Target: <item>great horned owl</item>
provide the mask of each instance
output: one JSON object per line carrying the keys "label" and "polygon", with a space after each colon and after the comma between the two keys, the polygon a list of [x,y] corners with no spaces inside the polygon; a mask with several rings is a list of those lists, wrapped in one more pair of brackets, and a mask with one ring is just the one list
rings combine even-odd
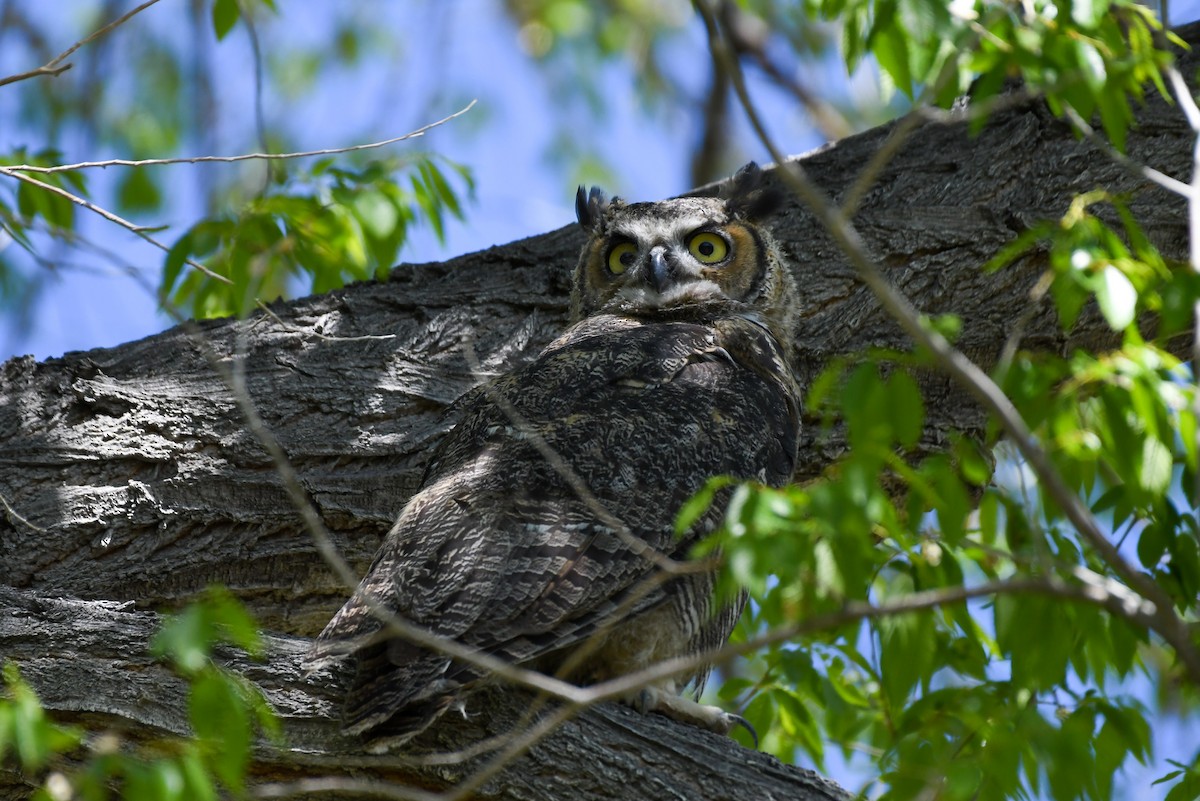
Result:
{"label": "great horned owl", "polygon": [[[361,584],[316,640],[310,660],[314,666],[351,653],[358,664],[344,709],[346,729],[392,746],[416,735],[448,708],[464,709],[470,685],[484,678],[480,669],[410,643],[389,629],[378,610],[490,655],[588,684],[623,675],[668,658],[711,651],[727,640],[745,601],[716,604],[712,571],[657,576],[663,559],[685,561],[697,540],[718,527],[723,510],[718,502],[682,537],[673,531],[677,511],[712,476],[726,475],[781,486],[793,475],[798,442],[800,396],[788,362],[798,301],[794,280],[771,235],[756,223],[774,204],[756,164],[738,171],[725,198],[689,198],[629,204],[580,187],[575,208],[588,237],[575,271],[571,326],[530,363],[469,392],[458,404],[461,417],[431,460],[420,490],[403,509]],[[708,668],[679,680],[662,682],[628,699],[635,706],[727,732],[737,717],[677,696],[677,686],[703,687]]]}

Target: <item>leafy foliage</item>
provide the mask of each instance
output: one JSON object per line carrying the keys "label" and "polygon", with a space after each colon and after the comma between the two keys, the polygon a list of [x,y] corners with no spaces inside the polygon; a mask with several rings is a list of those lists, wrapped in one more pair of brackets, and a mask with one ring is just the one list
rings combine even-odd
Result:
{"label": "leafy foliage", "polygon": [[[1156,683],[1185,682],[1177,703],[1194,714],[1200,701],[1199,688],[1176,676],[1171,650],[1132,605],[1136,594],[1122,567],[1078,534],[1041,483],[1030,486],[1014,464],[1018,478],[993,482],[989,456],[967,440],[914,464],[908,456],[922,433],[923,407],[919,384],[912,376],[921,356],[881,352],[862,364],[835,364],[814,384],[808,398],[829,425],[844,425],[851,448],[817,483],[780,490],[742,485],[732,497],[724,530],[705,547],[722,549],[728,579],[751,589],[754,604],[739,636],[747,640],[781,630],[797,636],[752,658],[740,678],[726,682],[721,694],[734,705],[749,701],[744,713],[779,757],[790,760],[800,748],[820,766],[830,743],[879,755],[879,797],[1112,799],[1115,778],[1129,760],[1149,759],[1151,736],[1143,704],[1122,694],[1123,682],[1138,675]],[[996,369],[998,379],[1073,492],[1119,536],[1121,560],[1131,558],[1168,594],[1182,620],[1195,621],[1200,613],[1200,537],[1192,504],[1197,474],[1196,386],[1189,369],[1166,349],[1200,296],[1196,273],[1158,255],[1122,201],[1099,191],[1079,197],[1061,222],[1037,225],[991,263],[997,270],[1039,248],[1049,255],[1045,285],[1067,329],[1093,304],[1123,342],[1104,353],[1021,353]],[[1172,795],[1185,798],[1195,780],[1196,763],[1171,773]],[[1152,317],[1159,322],[1156,338],[1148,341],[1137,324]]]}
{"label": "leafy foliage", "polygon": [[912,100],[922,86],[927,100],[946,107],[968,92],[976,102],[996,97],[1011,77],[1020,76],[1027,89],[1043,94],[1054,112],[1061,114],[1069,107],[1085,120],[1098,113],[1107,135],[1123,151],[1126,134],[1133,120],[1130,101],[1142,99],[1145,84],[1152,82],[1165,97],[1166,93],[1160,70],[1172,60],[1169,51],[1158,46],[1163,27],[1150,9],[1131,0],[1081,0],[1070,2],[1039,0],[1023,3],[969,0],[946,3],[927,0],[806,0],[808,13],[842,21],[842,46],[847,67],[852,71],[870,54],[893,85]]}
{"label": "leafy foliage", "polygon": [[57,725],[48,719],[35,693],[21,678],[16,665],[7,662],[3,668],[4,691],[0,698],[0,761],[13,757],[24,772],[36,773],[45,767],[53,755],[74,748],[82,741],[82,731]]}
{"label": "leafy foliage", "polygon": [[[441,164],[446,164],[469,191],[474,185],[465,167],[426,155],[410,160],[408,188],[390,178],[397,164],[374,161],[359,169],[336,166],[331,159],[323,159],[301,176],[287,183],[283,190],[252,199],[238,214],[206,219],[189,229],[170,249],[163,268],[162,295],[175,305],[191,304],[194,315],[200,318],[248,313],[259,302],[273,300],[285,294],[289,277],[307,273],[314,293],[341,287],[346,281],[384,277],[394,264],[411,226],[424,221],[442,238],[447,214],[462,219],[462,202]],[[224,282],[187,266],[198,259]]]}
{"label": "leafy foliage", "polygon": [[[1194,715],[1200,698],[1163,636],[1161,619],[1138,614],[1139,591],[1129,576],[1139,571],[1167,592],[1179,621],[1194,628],[1200,615],[1200,534],[1191,502],[1197,488],[1197,391],[1192,371],[1167,349],[1171,339],[1188,330],[1200,295],[1200,280],[1189,266],[1169,263],[1153,247],[1123,199],[1098,190],[1078,197],[1062,220],[1033,226],[986,267],[999,270],[1036,252],[1049,266],[1036,291],[1051,296],[1064,330],[1095,309],[1121,338],[1121,345],[1105,353],[1036,354],[1019,351],[997,367],[995,376],[1070,489],[1115,533],[1117,555],[1078,533],[1041,482],[1027,480],[1024,465],[1007,460],[995,481],[990,456],[966,440],[921,461],[912,456],[925,416],[917,376],[923,356],[880,352],[864,363],[833,364],[811,388],[807,400],[828,425],[844,426],[850,449],[818,482],[780,490],[745,485],[733,494],[724,529],[702,548],[724,554],[726,584],[749,587],[753,601],[738,636],[767,643],[720,692],[765,734],[763,745],[787,760],[803,750],[820,767],[831,744],[876,755],[875,796],[887,799],[1033,797],[1111,799],[1116,777],[1129,761],[1148,761],[1152,737],[1143,704],[1122,693],[1131,677],[1180,688],[1174,702]],[[842,18],[846,61],[852,70],[869,52],[902,92],[946,103],[969,88],[974,100],[991,98],[1016,74],[1059,114],[1098,115],[1113,145],[1120,149],[1147,81],[1165,94],[1162,71],[1172,63],[1156,20],[1144,8],[1125,3],[937,3],[837,0],[807,3],[809,13]],[[1166,778],[1173,798],[1194,797],[1199,751]],[[953,320],[929,321],[953,336]]]}

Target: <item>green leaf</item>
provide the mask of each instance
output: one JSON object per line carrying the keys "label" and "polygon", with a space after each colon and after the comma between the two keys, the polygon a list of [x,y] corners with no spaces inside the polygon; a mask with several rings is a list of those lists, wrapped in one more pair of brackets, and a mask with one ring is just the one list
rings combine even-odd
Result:
{"label": "green leaf", "polygon": [[910,40],[906,32],[896,26],[896,17],[874,31],[871,41],[871,48],[880,66],[893,80],[897,88],[909,98],[913,99],[913,80],[909,48]]}
{"label": "green leaf", "polygon": [[1082,28],[1094,28],[1100,17],[1108,8],[1108,0],[1070,0],[1071,18],[1076,25]]}
{"label": "green leaf", "polygon": [[15,697],[13,707],[12,728],[17,752],[21,765],[29,772],[41,767],[50,756],[46,724],[43,711],[32,691],[24,685],[19,685],[13,688]]}
{"label": "green leaf", "polygon": [[[774,723],[777,709],[772,692],[759,692],[750,702],[742,713],[742,715],[756,731],[762,734],[770,731]],[[736,727],[732,735],[744,745],[752,747],[753,743],[748,733],[740,727]]]}
{"label": "green leaf", "polygon": [[1185,772],[1179,772],[1179,781],[1170,789],[1163,801],[1196,801],[1200,796],[1200,771],[1189,770]]}
{"label": "green leaf", "polygon": [[804,749],[819,763],[823,758],[823,741],[814,718],[798,696],[787,689],[778,688],[772,693],[777,704],[778,723],[783,730],[791,739],[799,742]]}
{"label": "green leaf", "polygon": [[1122,331],[1132,323],[1135,317],[1138,294],[1130,279],[1119,269],[1111,264],[1103,269],[1096,287],[1096,297],[1101,310],[1110,326],[1117,331]]}
{"label": "green leaf", "polygon": [[1143,441],[1139,472],[1138,476],[1141,487],[1152,495],[1160,495],[1166,492],[1171,480],[1173,464],[1172,456],[1169,447],[1155,437],[1147,436]]}
{"label": "green leaf", "polygon": [[388,236],[395,228],[399,221],[399,214],[395,206],[379,192],[361,192],[353,201],[354,208],[366,228],[373,236],[381,238]]}
{"label": "green leaf", "polygon": [[4,699],[0,696],[0,763],[2,763],[8,749],[15,739],[15,730],[13,718],[13,710],[11,704],[5,703]]}
{"label": "green leaf", "polygon": [[[1077,59],[1085,81],[1088,87],[1095,93],[1101,92],[1107,79],[1107,71],[1103,57],[1093,44],[1084,40],[1080,40],[1075,43]],[[1082,5],[1076,1],[1075,6]]]}
{"label": "green leaf", "polygon": [[867,361],[854,370],[846,382],[842,395],[842,404],[852,446],[857,448],[868,447],[873,444],[892,441],[888,400],[885,385],[881,378],[876,364]]}
{"label": "green leaf", "polygon": [[133,766],[127,768],[123,796],[130,801],[171,801],[182,798],[185,787],[183,772],[178,764],[169,760],[158,760],[145,767]]}
{"label": "green leaf", "polygon": [[193,752],[182,756],[179,763],[181,768],[185,786],[184,797],[191,801],[216,801],[217,797],[216,789],[209,773],[199,755]]}
{"label": "green leaf", "polygon": [[922,396],[915,380],[907,371],[898,369],[892,375],[887,383],[887,393],[891,402],[888,407],[891,413],[893,431],[899,444],[907,449],[915,446],[924,430],[924,408]]}
{"label": "green leaf", "polygon": [[883,689],[893,707],[902,708],[906,704],[909,693],[918,683],[928,680],[933,668],[937,651],[935,632],[931,615],[924,613],[910,613],[891,616],[880,620],[880,676]]}
{"label": "green leaf", "polygon": [[212,21],[217,40],[221,42],[232,29],[238,20],[240,15],[237,0],[215,0],[212,9]]}
{"label": "green leaf", "polygon": [[244,784],[245,769],[249,762],[252,730],[247,708],[236,687],[230,680],[216,670],[209,670],[202,673],[193,683],[189,700],[189,718],[194,731],[203,744],[212,762],[213,769],[224,785],[239,792]]}

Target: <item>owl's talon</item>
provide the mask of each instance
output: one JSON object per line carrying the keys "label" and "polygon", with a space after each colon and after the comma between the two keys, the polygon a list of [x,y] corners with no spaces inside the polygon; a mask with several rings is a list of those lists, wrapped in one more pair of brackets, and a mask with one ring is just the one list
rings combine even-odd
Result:
{"label": "owl's talon", "polygon": [[747,719],[740,715],[727,713],[731,723],[731,731],[734,726],[740,726],[744,728],[751,737],[754,749],[758,751],[759,745],[759,737],[754,727]]}
{"label": "owl's talon", "polygon": [[674,694],[673,684],[670,688],[646,687],[627,698],[625,702],[637,711],[643,713],[656,712],[673,720],[706,729],[727,736],[737,726],[743,726],[752,738],[756,750],[758,748],[759,738],[753,726],[742,716],[724,711],[718,707],[705,705]]}

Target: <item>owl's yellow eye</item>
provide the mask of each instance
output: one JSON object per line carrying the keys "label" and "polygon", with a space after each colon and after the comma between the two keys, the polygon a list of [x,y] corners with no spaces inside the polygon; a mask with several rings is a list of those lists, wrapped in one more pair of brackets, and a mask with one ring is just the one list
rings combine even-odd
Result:
{"label": "owl's yellow eye", "polygon": [[634,262],[637,255],[637,247],[631,242],[622,242],[613,247],[609,253],[607,262],[609,271],[615,274],[623,274]]}
{"label": "owl's yellow eye", "polygon": [[689,251],[696,259],[705,264],[714,264],[722,261],[728,256],[728,243],[719,235],[710,231],[704,231],[694,235],[688,242]]}

